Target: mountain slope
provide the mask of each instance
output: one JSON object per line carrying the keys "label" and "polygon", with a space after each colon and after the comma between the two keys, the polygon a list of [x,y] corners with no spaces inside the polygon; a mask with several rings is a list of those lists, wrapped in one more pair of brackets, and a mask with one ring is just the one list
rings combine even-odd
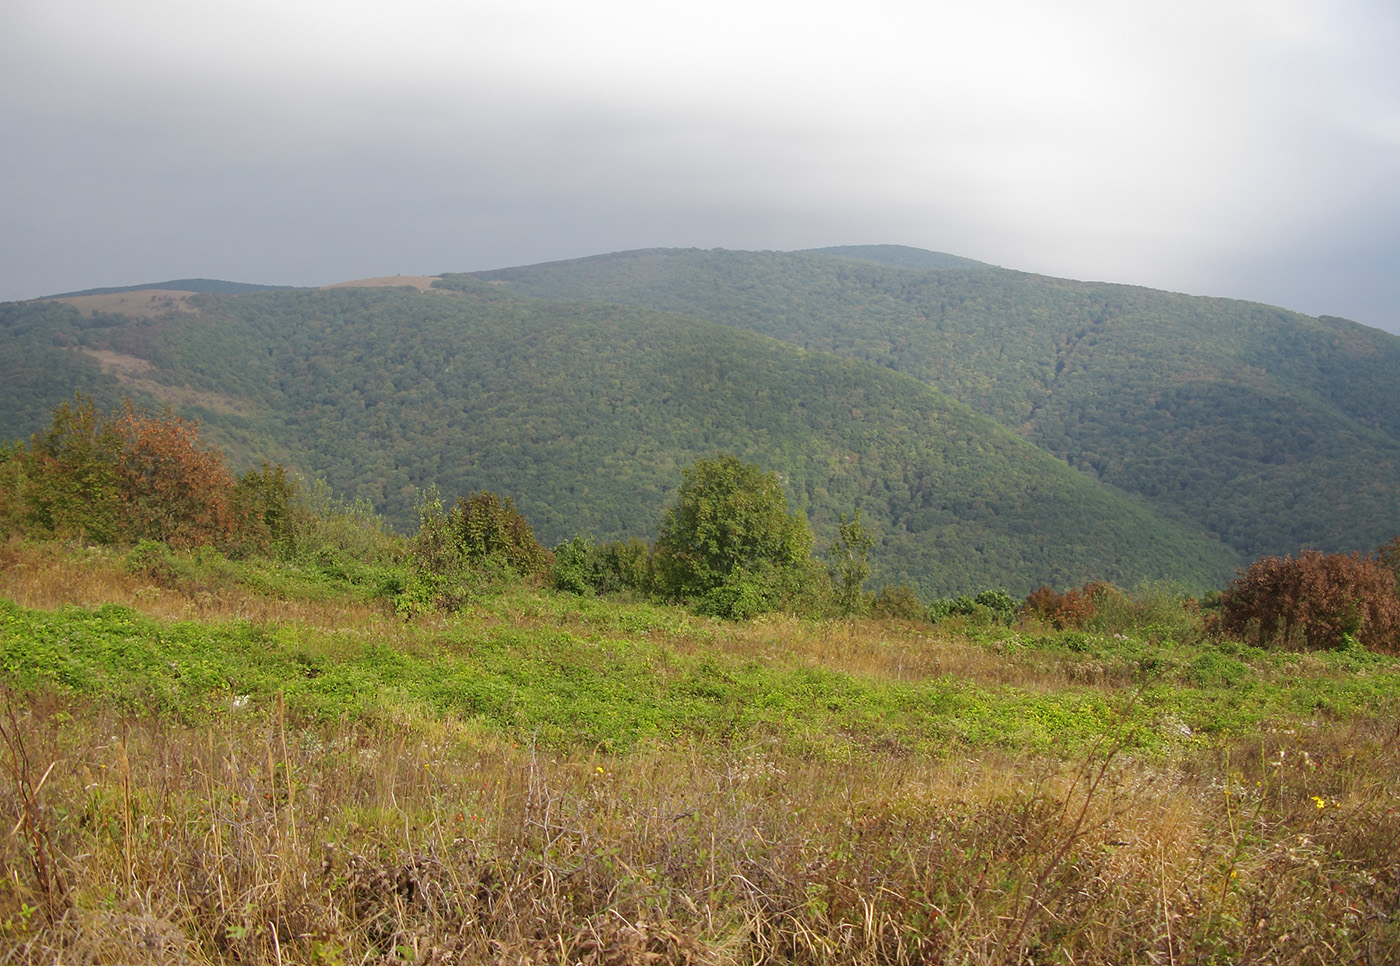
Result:
{"label": "mountain slope", "polygon": [[[862,361],[809,351],[747,331],[647,309],[535,300],[484,282],[455,279],[454,290],[346,289],[195,296],[182,306],[152,316],[88,315],[58,302],[0,306],[0,334],[10,358],[22,357],[60,399],[80,384],[107,402],[128,391],[141,401],[175,401],[243,464],[269,457],[324,476],[336,490],[371,499],[402,526],[410,521],[415,490],[436,483],[448,499],[482,487],[512,495],[550,544],[582,531],[606,538],[648,534],[679,482],[679,469],[696,458],[727,450],[781,473],[792,500],[811,516],[824,546],[838,514],[859,507],[880,535],[875,581],[910,580],[926,594],[948,594],[1002,584],[1019,595],[1044,582],[1062,586],[1102,577],[1125,583],[1172,576],[1198,588],[1219,585],[1240,561],[1228,548],[1089,478],[917,380]],[[0,425],[11,437],[26,432],[12,403]]]}
{"label": "mountain slope", "polygon": [[805,253],[651,250],[473,274],[538,297],[591,299],[678,311],[906,372],[950,394],[1102,481],[1140,495],[1177,519],[1198,522],[1245,557],[1315,546],[1328,550],[1371,549],[1400,529],[1400,338],[1335,318],[1316,319],[1253,303],[1179,295],[1134,287],[1048,278],[983,266],[914,270],[881,262],[916,263],[905,253],[890,259],[878,247]]}
{"label": "mountain slope", "polygon": [[922,270],[964,269],[971,270],[994,267],[987,264],[959,256],[899,245],[858,245],[854,246],[836,246],[805,250],[797,254],[824,254],[851,257],[899,268]]}
{"label": "mountain slope", "polygon": [[293,286],[267,285],[201,278],[172,280],[164,282],[133,285],[96,288],[61,294],[52,298],[60,298],[116,294],[154,290],[184,292],[202,294],[240,294],[257,291],[288,290]]}

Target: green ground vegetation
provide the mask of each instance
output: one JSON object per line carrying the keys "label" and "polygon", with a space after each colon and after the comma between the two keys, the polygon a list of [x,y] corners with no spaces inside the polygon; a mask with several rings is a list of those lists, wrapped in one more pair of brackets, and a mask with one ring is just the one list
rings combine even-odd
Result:
{"label": "green ground vegetation", "polygon": [[11,539],[0,550],[0,815],[12,833],[0,846],[0,958],[13,962],[270,963],[524,961],[592,964],[882,962],[1061,963],[1300,961],[1324,945],[1342,959],[1381,961],[1397,940],[1399,660],[1359,648],[1303,652],[1260,648],[1213,634],[1196,603],[1168,585],[1093,594],[1097,607],[1062,629],[1026,610],[1002,619],[998,592],[939,621],[770,615],[735,623],[670,605],[573,593],[496,571],[451,611],[396,609],[394,567],[357,561],[352,547],[282,559],[144,543],[126,548]]}

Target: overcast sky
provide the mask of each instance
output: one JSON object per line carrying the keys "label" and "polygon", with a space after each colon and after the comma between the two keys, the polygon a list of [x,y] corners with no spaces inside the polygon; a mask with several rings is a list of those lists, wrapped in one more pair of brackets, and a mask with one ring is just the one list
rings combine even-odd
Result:
{"label": "overcast sky", "polygon": [[4,0],[0,5],[0,300],[191,276],[306,286],[375,275],[477,270],[650,246],[785,249],[888,242],[944,251],[1026,271],[1266,301],[1313,314],[1335,314],[1400,333],[1400,5],[1393,0],[1008,0],[838,3],[708,0],[704,3],[402,0]]}

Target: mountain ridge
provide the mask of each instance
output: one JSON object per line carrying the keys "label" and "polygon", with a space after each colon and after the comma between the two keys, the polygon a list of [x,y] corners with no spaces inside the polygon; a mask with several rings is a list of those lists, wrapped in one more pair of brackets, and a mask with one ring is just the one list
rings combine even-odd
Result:
{"label": "mountain ridge", "polygon": [[1255,555],[1313,547],[1367,551],[1400,531],[1399,339],[1332,317],[1316,319],[1253,303],[1038,276],[902,246],[845,246],[808,252],[648,249],[482,272],[370,279],[330,287],[235,290],[84,303],[85,312],[53,299],[0,304],[0,436],[24,436],[76,390],[109,405],[126,393],[145,405],[171,404],[203,421],[208,436],[244,467],[267,458],[322,477],[343,494],[370,499],[400,527],[410,525],[413,495],[435,482],[449,498],[483,487],[514,496],[549,541],[586,531],[600,538],[648,535],[686,462],[724,449],[783,473],[825,541],[838,514],[861,507],[882,532],[880,580],[912,582],[927,594],[1042,583],[1180,578],[1195,587],[1216,586]]}
{"label": "mountain ridge", "polygon": [[[1102,487],[980,415],[905,375],[685,316],[605,305],[540,301],[488,283],[457,279],[453,291],[382,288],[309,290],[198,297],[198,315],[176,311],[152,320],[86,315],[58,302],[29,308],[49,316],[39,330],[48,360],[88,371],[106,397],[186,394],[182,412],[200,418],[207,436],[246,466],[266,457],[322,476],[347,496],[368,498],[405,527],[416,493],[435,483],[449,499],[482,488],[513,496],[547,543],[585,531],[601,539],[649,535],[680,480],[681,466],[723,450],[782,473],[794,505],[810,517],[824,546],[840,513],[861,509],[880,537],[875,580],[912,583],[928,596],[1004,585],[1023,595],[1041,582],[1076,583],[1098,575],[1123,582],[1176,577],[1198,589],[1218,583],[1238,562],[1223,546],[1160,519],[1149,506]],[[149,368],[93,372],[92,352],[124,352]],[[0,315],[0,332],[16,330],[23,315]]]}
{"label": "mountain ridge", "polygon": [[[1400,527],[1400,393],[1400,337],[1334,317],[1314,318],[1251,302],[1162,292],[1142,287],[1051,278],[997,268],[914,271],[818,253],[651,251],[616,260],[566,261],[470,275],[540,297],[591,299],[681,312],[903,371],[939,388],[1105,482],[1146,497],[1180,518],[1200,521],[1245,556],[1291,552],[1308,545],[1332,549],[1366,548]],[[1345,500],[1324,479],[1335,468]]]}

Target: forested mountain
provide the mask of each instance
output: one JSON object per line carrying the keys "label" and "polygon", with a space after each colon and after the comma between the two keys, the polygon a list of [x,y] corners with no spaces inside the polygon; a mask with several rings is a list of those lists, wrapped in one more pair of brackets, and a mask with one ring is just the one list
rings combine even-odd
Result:
{"label": "forested mountain", "polygon": [[439,289],[345,288],[228,294],[105,296],[0,305],[0,435],[15,439],[40,427],[53,405],[81,389],[106,406],[126,394],[145,404],[169,403],[204,423],[204,435],[246,466],[268,458],[323,477],[340,493],[368,498],[402,527],[410,525],[415,492],[435,483],[448,500],[483,487],[513,497],[550,544],[584,532],[603,538],[650,536],[687,463],[723,450],[780,472],[791,500],[811,517],[824,547],[839,514],[859,507],[881,540],[873,556],[875,582],[908,580],[929,596],[1001,586],[1021,595],[1043,582],[1063,586],[1101,577],[1126,584],[1171,576],[1197,588],[1221,585],[1241,559],[1188,524],[1167,521],[1145,503],[1104,486],[922,381],[868,361],[808,350],[747,330],[647,308],[533,298],[496,284],[458,276]]}
{"label": "forested mountain", "polygon": [[1197,522],[1245,558],[1313,546],[1326,550],[1370,549],[1400,530],[1400,338],[1341,319],[1309,317],[1255,303],[1180,295],[1142,288],[1040,277],[890,245],[792,253],[652,249],[474,275],[538,297],[607,301],[681,312],[907,373],[949,394],[1104,483],[1141,496],[1175,519]]}

